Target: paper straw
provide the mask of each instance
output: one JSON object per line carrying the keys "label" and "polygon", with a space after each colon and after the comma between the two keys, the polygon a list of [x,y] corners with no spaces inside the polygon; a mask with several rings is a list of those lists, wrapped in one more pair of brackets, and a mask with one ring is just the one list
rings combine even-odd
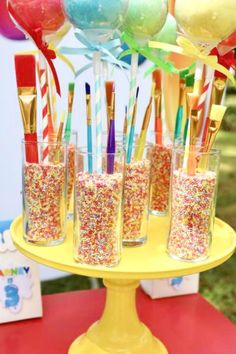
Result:
{"label": "paper straw", "polygon": [[[130,82],[129,100],[128,105],[128,109],[127,128],[127,138],[126,145],[128,145],[129,137],[131,128],[131,124],[132,120],[134,107],[135,103],[136,92],[137,80],[138,60],[138,53],[134,53],[133,55],[132,53],[131,63]],[[128,146],[125,147],[128,148]]]}
{"label": "paper straw", "polygon": [[57,128],[57,97],[55,84],[53,76],[51,73],[51,71],[49,71],[50,79],[50,92],[52,108],[52,115],[54,128],[55,132]]}
{"label": "paper straw", "polygon": [[48,147],[48,140],[49,124],[48,113],[49,115],[48,99],[48,95],[47,74],[47,70],[45,61],[44,57],[40,54],[39,55],[39,77],[41,93],[42,101],[42,108],[43,128],[43,141],[44,145],[43,152],[43,160],[44,162],[48,162],[48,152],[49,154]]}
{"label": "paper straw", "polygon": [[102,114],[101,107],[102,109],[101,94],[102,90],[101,83],[101,55],[99,52],[95,52],[93,56],[93,63],[95,82],[95,108],[96,130],[96,144],[97,166],[97,172],[101,174],[102,172]]}

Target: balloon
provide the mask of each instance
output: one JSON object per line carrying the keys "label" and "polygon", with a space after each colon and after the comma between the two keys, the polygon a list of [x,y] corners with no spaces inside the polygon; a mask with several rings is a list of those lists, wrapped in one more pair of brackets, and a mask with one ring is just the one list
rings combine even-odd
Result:
{"label": "balloon", "polygon": [[25,39],[25,35],[18,29],[17,30],[16,26],[10,17],[7,9],[6,0],[1,0],[0,3],[0,34],[9,39],[18,40],[23,40]]}
{"label": "balloon", "polygon": [[130,0],[129,5],[127,16],[123,25],[122,30],[132,35],[136,38],[142,40],[146,40],[160,31],[164,24],[167,16],[167,0]]}
{"label": "balloon", "polygon": [[160,42],[171,44],[176,44],[177,34],[177,24],[175,18],[170,14],[168,14],[166,21],[160,32],[153,36],[152,40],[154,40]]}
{"label": "balloon", "polygon": [[218,49],[220,54],[223,55],[229,52],[233,49],[236,48],[236,31],[232,33],[228,38],[224,40],[220,43],[219,42]]}
{"label": "balloon", "polygon": [[109,39],[114,31],[121,26],[123,22],[127,12],[128,6],[128,0],[64,0],[64,9],[67,16],[72,24],[77,28],[83,30],[86,35],[93,40],[103,40]]}
{"label": "balloon", "polygon": [[235,0],[188,0],[190,1],[182,0],[176,0],[175,11],[175,15],[177,21],[185,33],[189,36],[192,41],[203,42],[210,44],[215,45],[234,31],[236,23],[236,7]]}
{"label": "balloon", "polygon": [[62,27],[65,21],[65,17],[61,3],[61,0],[8,0],[18,17],[23,21],[26,26],[32,30],[41,29],[44,35],[56,32],[58,30]]}

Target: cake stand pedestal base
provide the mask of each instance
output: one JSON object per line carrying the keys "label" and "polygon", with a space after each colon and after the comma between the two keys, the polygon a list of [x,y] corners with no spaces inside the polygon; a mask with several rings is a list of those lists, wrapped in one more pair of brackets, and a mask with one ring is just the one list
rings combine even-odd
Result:
{"label": "cake stand pedestal base", "polygon": [[146,353],[151,354],[168,354],[167,350],[161,342],[153,336],[149,329],[139,320],[136,308],[136,289],[139,285],[139,281],[131,280],[110,280],[104,280],[107,291],[106,305],[101,319],[90,327],[88,331],[73,342],[69,350],[69,354],[142,354]]}

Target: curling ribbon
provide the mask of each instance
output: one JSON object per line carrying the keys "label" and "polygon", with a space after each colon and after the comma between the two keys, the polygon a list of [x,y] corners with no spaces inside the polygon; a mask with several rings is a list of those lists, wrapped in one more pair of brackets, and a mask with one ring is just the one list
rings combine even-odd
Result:
{"label": "curling ribbon", "polygon": [[[82,48],[66,47],[62,47],[58,50],[63,54],[74,55],[84,55],[91,59],[92,54],[95,52],[101,52],[101,58],[103,61],[107,61],[114,65],[118,65],[121,69],[130,67],[129,65],[117,59],[122,51],[121,46],[121,42],[119,38],[113,39],[103,44],[99,43],[95,43],[88,39],[88,38],[82,30],[76,28],[75,33],[76,38],[86,47]],[[76,72],[75,76],[77,77],[83,72],[88,69],[92,67],[92,63],[83,67],[83,68]]]}
{"label": "curling ribbon", "polygon": [[[55,52],[56,56],[66,64],[73,73],[75,77],[76,71],[73,64],[72,63],[67,57],[60,53],[60,51],[53,46],[55,45],[50,44],[49,47]],[[36,50],[29,50],[27,51],[22,51],[18,53],[21,54],[28,54],[37,55],[38,53],[38,51]]]}
{"label": "curling ribbon", "polygon": [[[213,48],[210,54],[218,57],[218,62],[227,69],[229,70],[231,68],[235,70],[236,66],[236,58],[233,56],[235,55],[233,50],[229,52],[224,55],[220,55],[220,54],[217,48]],[[225,78],[225,75],[222,73],[217,71],[216,76],[217,74],[217,77],[221,76],[221,77]]]}
{"label": "curling ribbon", "polygon": [[[138,53],[145,57],[147,59],[154,63],[157,66],[162,69],[166,72],[171,73],[178,73],[179,71],[172,63],[162,59],[154,53],[153,54],[153,50],[148,47],[148,45],[141,47],[139,43],[132,36],[125,32],[123,32],[121,36],[121,39],[131,48],[124,52],[119,56],[119,60],[120,59],[128,55],[132,55],[134,53]],[[162,49],[165,51],[169,51],[169,45],[162,43]]]}
{"label": "curling ribbon", "polygon": [[22,20],[17,14],[12,7],[10,3],[8,3],[8,10],[9,12],[13,17],[22,29],[26,31],[27,33],[32,39],[47,61],[53,75],[57,93],[61,96],[61,93],[59,81],[58,77],[53,61],[56,57],[55,51],[49,48],[49,47],[48,43],[43,40],[43,38],[42,29],[40,28],[33,30],[25,24]]}
{"label": "curling ribbon", "polygon": [[233,83],[235,82],[233,74],[223,66],[218,63],[218,59],[217,56],[207,55],[199,48],[194,45],[191,41],[186,38],[181,36],[182,37],[178,37],[177,42],[178,46],[159,42],[151,41],[149,41],[149,46],[150,48],[161,49],[179,54],[191,57],[198,60],[201,60],[204,64],[209,66],[223,74],[230,79]]}

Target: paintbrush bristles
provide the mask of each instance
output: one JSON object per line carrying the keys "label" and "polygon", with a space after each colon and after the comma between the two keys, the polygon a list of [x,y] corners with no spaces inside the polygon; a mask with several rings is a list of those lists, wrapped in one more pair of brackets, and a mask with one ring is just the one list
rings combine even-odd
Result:
{"label": "paintbrush bristles", "polygon": [[152,75],[153,82],[155,83],[155,87],[156,91],[161,91],[162,89],[162,75],[161,70],[158,70],[158,69],[154,71]]}
{"label": "paintbrush bristles", "polygon": [[218,122],[222,121],[223,118],[227,109],[227,107],[220,105],[212,105],[210,115],[210,119]]}
{"label": "paintbrush bristles", "polygon": [[105,85],[106,87],[106,98],[108,107],[112,106],[111,105],[112,95],[114,83],[113,81],[106,81]]}
{"label": "paintbrush bristles", "polygon": [[36,63],[34,55],[15,55],[15,61],[16,79],[18,88],[21,87],[36,87]]}
{"label": "paintbrush bristles", "polygon": [[91,89],[90,86],[86,81],[85,88],[86,94],[88,97],[91,93]]}

